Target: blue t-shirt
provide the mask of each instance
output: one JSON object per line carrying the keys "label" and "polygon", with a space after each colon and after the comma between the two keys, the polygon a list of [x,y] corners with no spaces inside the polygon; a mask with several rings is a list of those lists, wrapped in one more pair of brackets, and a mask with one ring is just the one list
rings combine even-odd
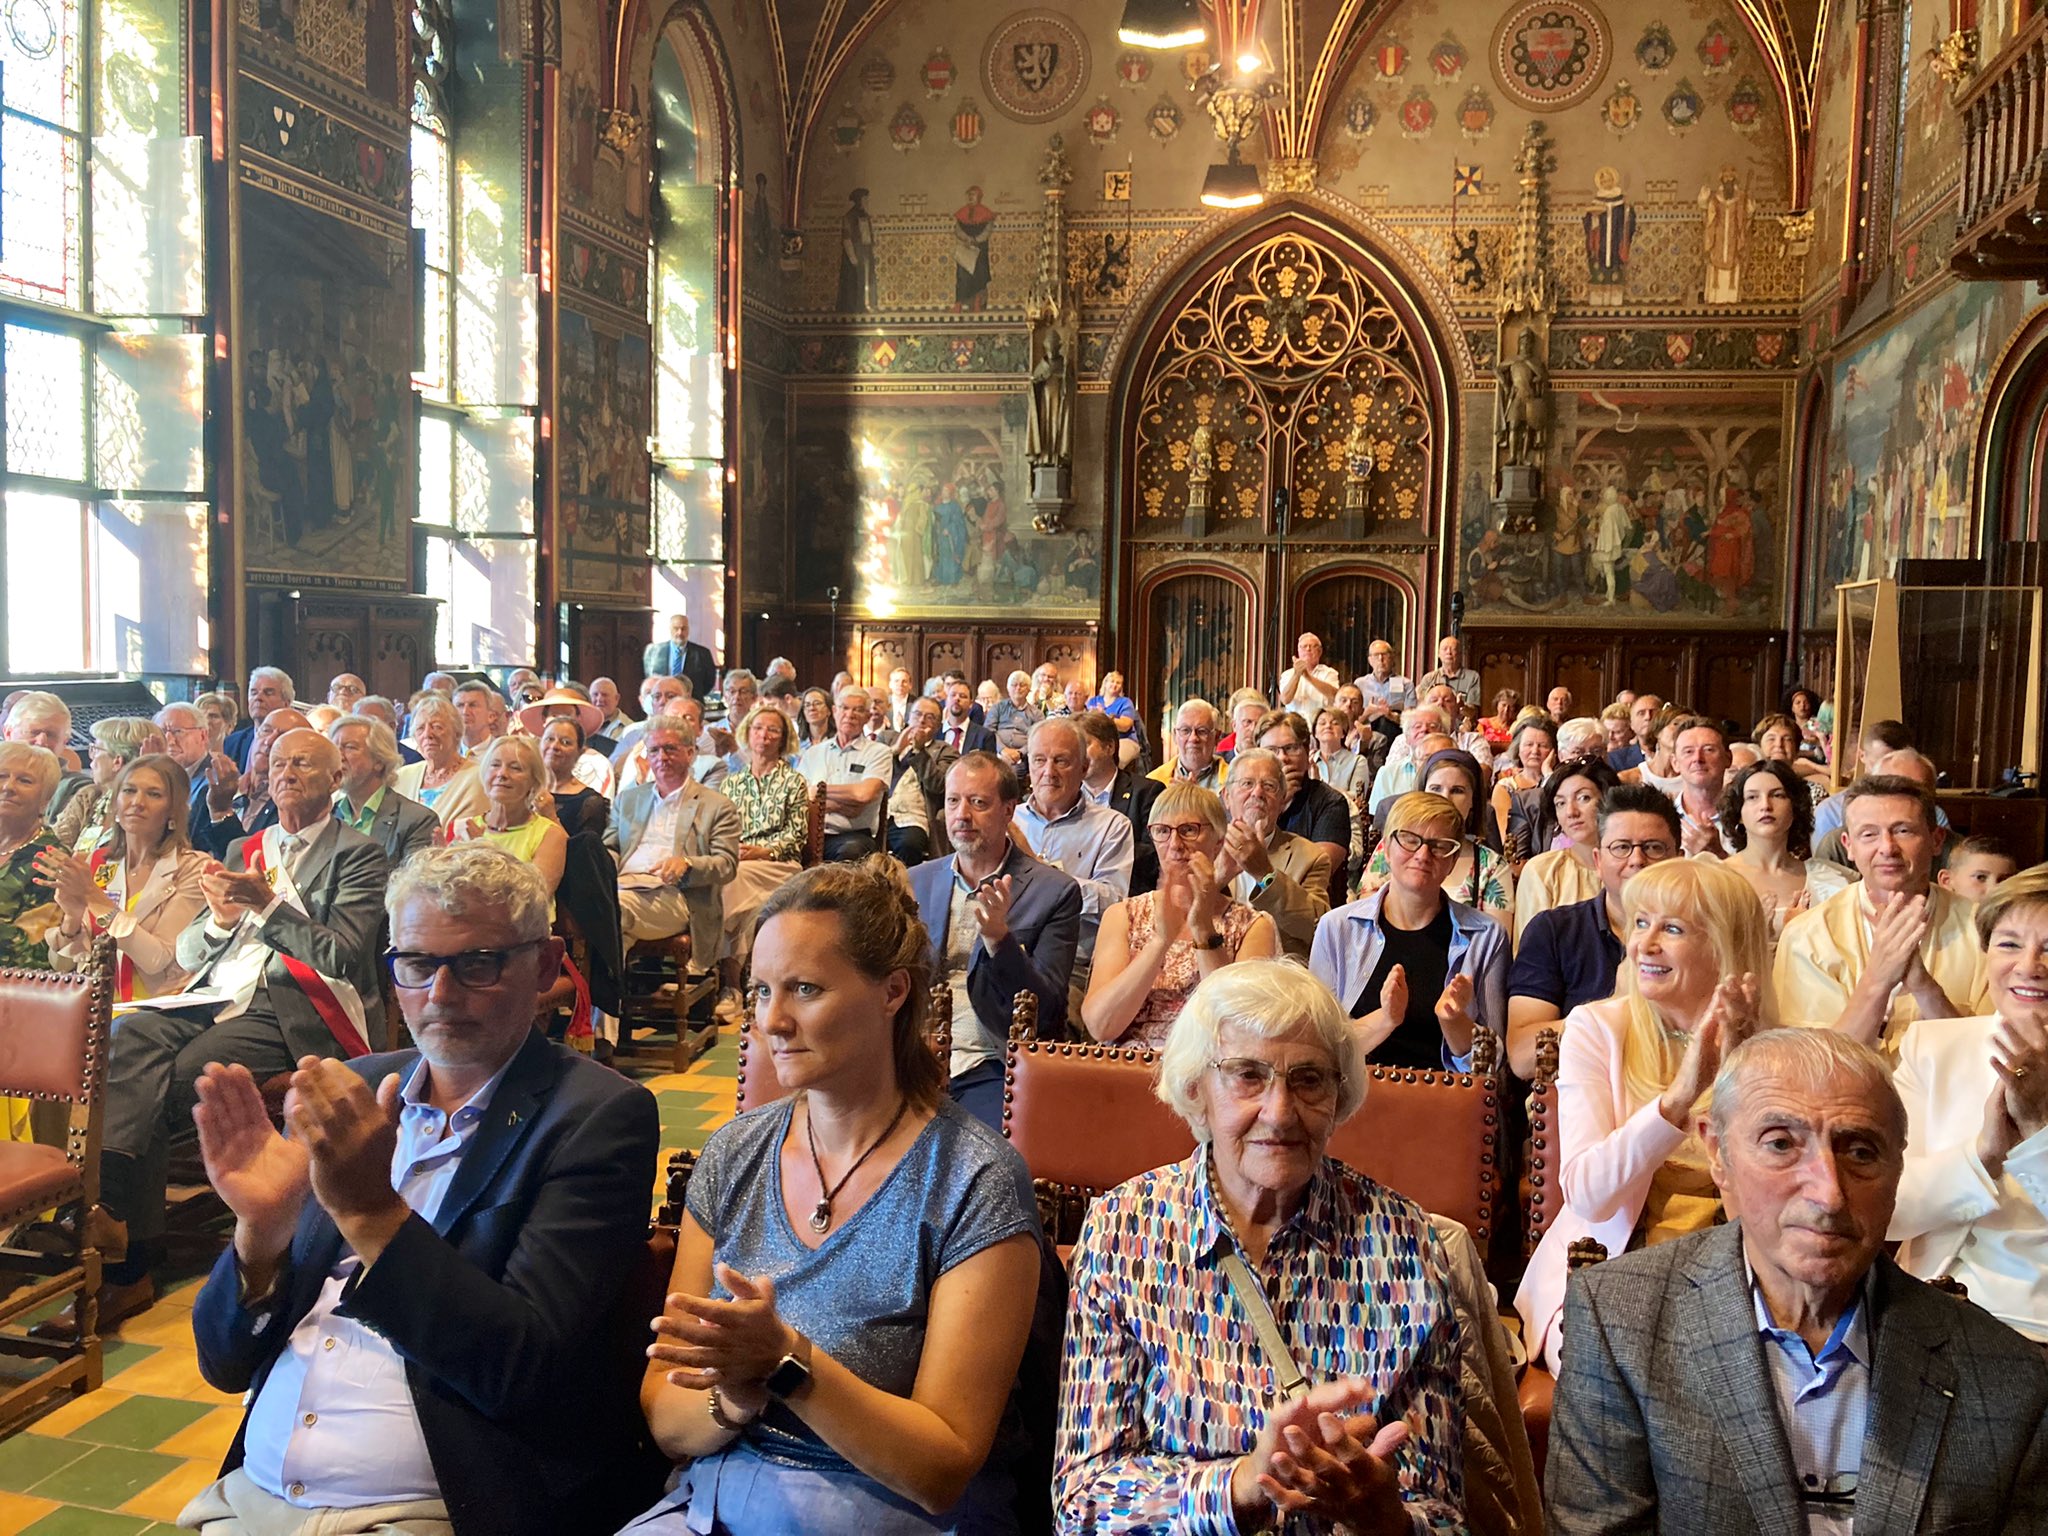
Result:
{"label": "blue t-shirt", "polygon": [[1604,892],[1584,901],[1548,909],[1531,918],[1518,947],[1507,988],[1509,995],[1540,998],[1558,1009],[1561,1018],[1578,1006],[1612,997],[1625,950],[1608,925]]}
{"label": "blue t-shirt", "polygon": [[[1040,1231],[1030,1176],[1020,1156],[1000,1137],[946,1099],[880,1188],[814,1251],[796,1239],[784,1204],[779,1156],[795,1102],[793,1096],[743,1114],[713,1134],[690,1178],[686,1202],[689,1213],[713,1240],[715,1259],[746,1274],[773,1277],[778,1314],[841,1365],[881,1390],[908,1398],[916,1384],[932,1287],[949,1270],[1008,1237]],[[742,1436],[749,1450],[767,1458],[866,1480],[786,1408],[773,1402]]]}

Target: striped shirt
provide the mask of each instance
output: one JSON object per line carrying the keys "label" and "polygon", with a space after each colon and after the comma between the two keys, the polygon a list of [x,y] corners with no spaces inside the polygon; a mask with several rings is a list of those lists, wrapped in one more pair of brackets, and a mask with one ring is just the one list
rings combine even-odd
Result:
{"label": "striped shirt", "polygon": [[[1218,1261],[1235,1241],[1208,1181],[1206,1147],[1189,1158],[1130,1180],[1092,1204],[1075,1250],[1061,1385],[1054,1495],[1061,1530],[1085,1530],[1134,1536],[1235,1536],[1230,1485],[1233,1462],[1255,1446],[1279,1381]],[[1357,1410],[1381,1421],[1406,1417],[1414,1431],[1393,1457],[1402,1495],[1417,1532],[1465,1530],[1459,1426],[1459,1340],[1443,1254],[1420,1208],[1334,1160],[1322,1161],[1294,1218],[1273,1235],[1257,1273],[1294,1358],[1311,1383],[1358,1375],[1377,1393]],[[1272,1528],[1289,1533],[1325,1532],[1325,1524],[1295,1519]]]}

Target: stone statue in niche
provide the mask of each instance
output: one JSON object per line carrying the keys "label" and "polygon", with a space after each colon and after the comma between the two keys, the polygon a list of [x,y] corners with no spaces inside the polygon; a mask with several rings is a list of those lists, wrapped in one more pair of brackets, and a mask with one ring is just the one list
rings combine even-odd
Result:
{"label": "stone statue in niche", "polygon": [[1343,508],[1348,513],[1364,512],[1366,505],[1368,481],[1375,465],[1371,442],[1362,417],[1356,417],[1346,438],[1344,450],[1346,470],[1343,493]]}
{"label": "stone statue in niche", "polygon": [[1027,460],[1034,466],[1065,466],[1072,462],[1072,427],[1078,341],[1078,316],[1070,304],[1057,315],[1042,316],[1032,329],[1029,412],[1027,428]]}
{"label": "stone statue in niche", "polygon": [[1536,332],[1525,327],[1518,336],[1515,354],[1498,362],[1495,368],[1498,401],[1497,464],[1502,467],[1515,466],[1540,467],[1547,436],[1550,408],[1548,370],[1536,351]]}
{"label": "stone statue in niche", "polygon": [[838,310],[848,313],[866,313],[875,309],[877,300],[877,274],[874,226],[867,208],[868,189],[856,186],[849,195],[849,206],[842,218],[838,294]]}
{"label": "stone statue in niche", "polygon": [[1196,426],[1191,436],[1191,465],[1188,481],[1188,506],[1190,510],[1206,509],[1209,505],[1208,494],[1213,471],[1213,454],[1211,430],[1205,421]]}
{"label": "stone statue in niche", "polygon": [[1753,205],[1733,165],[1723,165],[1716,183],[1703,187],[1697,198],[1703,214],[1703,244],[1705,268],[1703,302],[1714,305],[1735,305],[1741,302],[1741,278],[1749,240]]}

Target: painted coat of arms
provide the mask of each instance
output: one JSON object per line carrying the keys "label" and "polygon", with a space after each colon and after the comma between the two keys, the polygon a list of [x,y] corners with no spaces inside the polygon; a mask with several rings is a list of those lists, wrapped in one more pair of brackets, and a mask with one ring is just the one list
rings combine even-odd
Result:
{"label": "painted coat of arms", "polygon": [[1610,34],[1604,17],[1586,0],[1527,0],[1507,12],[1494,33],[1490,56],[1497,83],[1515,104],[1541,111],[1560,111],[1586,98],[1601,83],[1611,56]]}
{"label": "painted coat of arms", "polygon": [[1044,122],[1070,109],[1086,87],[1089,72],[1087,47],[1082,34],[1070,19],[1056,12],[1032,10],[1013,14],[993,29],[983,54],[982,73],[987,92],[999,110],[1020,122]]}

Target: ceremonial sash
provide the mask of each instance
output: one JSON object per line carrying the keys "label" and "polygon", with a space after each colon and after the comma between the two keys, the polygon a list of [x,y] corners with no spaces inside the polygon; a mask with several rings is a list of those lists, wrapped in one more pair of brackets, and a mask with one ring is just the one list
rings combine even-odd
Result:
{"label": "ceremonial sash", "polygon": [[[116,943],[116,1000],[126,1002],[134,1000],[135,973],[132,960]],[[89,859],[89,869],[95,884],[103,891],[110,891],[112,879],[120,866],[108,860],[108,849],[103,845],[94,850]],[[106,922],[94,918],[90,929],[96,936],[106,931]],[[129,903],[124,881],[124,888],[121,903],[125,908]]]}
{"label": "ceremonial sash", "polygon": [[[304,962],[278,950],[288,973],[307,997],[325,1026],[349,1059],[369,1054],[370,1049],[363,1034],[364,1012],[359,994],[346,979],[326,977]],[[289,875],[281,868],[273,874],[267,866],[267,832],[250,841],[245,856],[249,872],[263,874],[276,891],[303,912],[305,907]]]}

